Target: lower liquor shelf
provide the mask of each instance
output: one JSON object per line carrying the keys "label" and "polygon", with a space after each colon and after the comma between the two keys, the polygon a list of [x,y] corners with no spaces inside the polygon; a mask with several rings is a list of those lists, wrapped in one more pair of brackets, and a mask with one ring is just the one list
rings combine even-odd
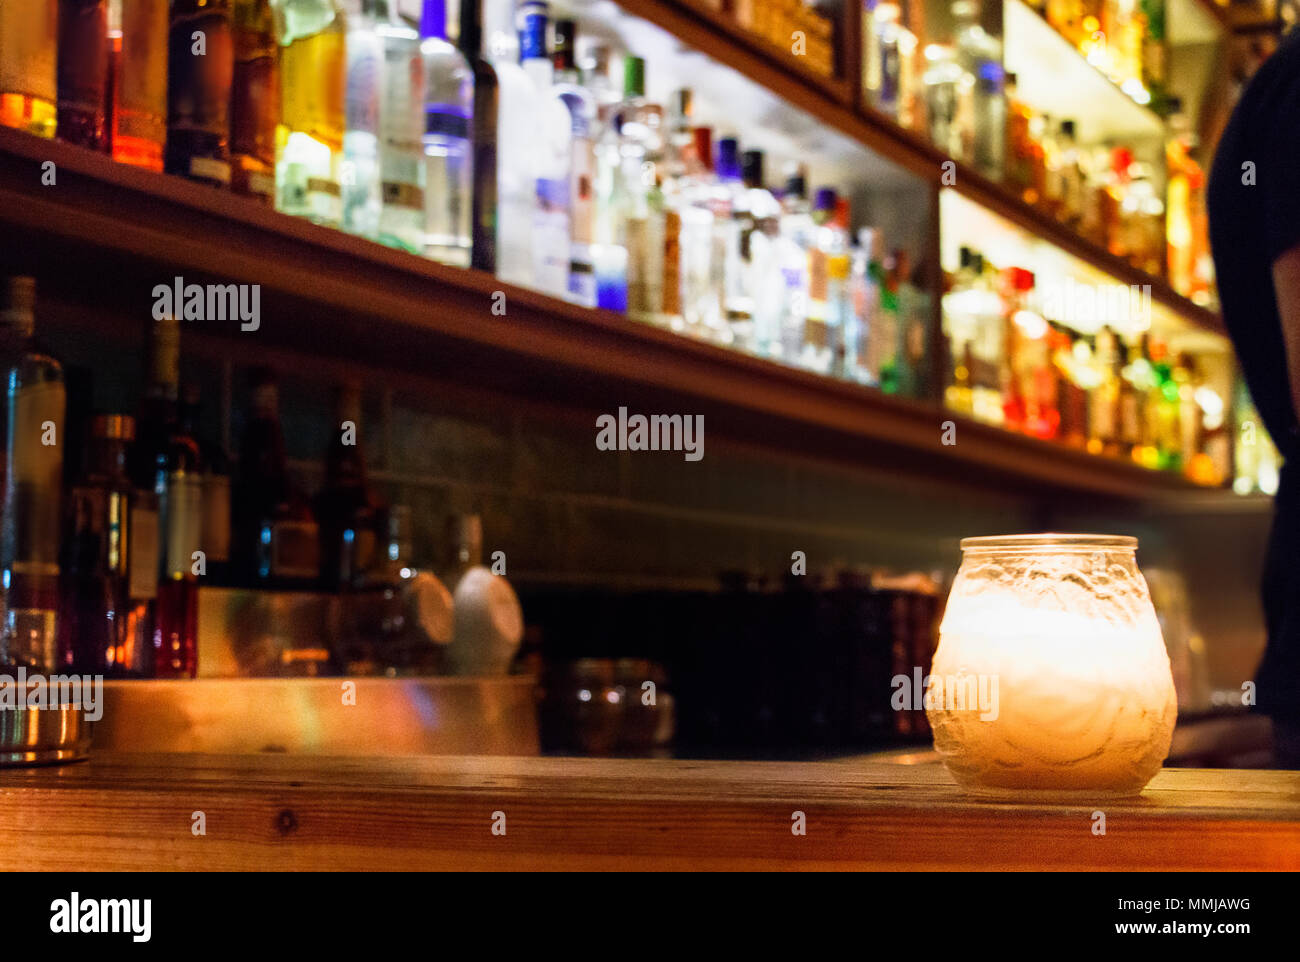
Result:
{"label": "lower liquor shelf", "polygon": [[4,258],[7,272],[34,274],[42,291],[54,292],[73,316],[80,307],[97,327],[118,319],[123,331],[135,331],[152,313],[156,286],[185,282],[259,285],[259,317],[246,324],[235,318],[191,322],[186,331],[245,347],[250,359],[278,350],[369,365],[380,371],[438,379],[478,390],[598,413],[631,411],[704,415],[712,436],[898,473],[1034,492],[1044,488],[1134,499],[1165,498],[1204,489],[1175,474],[1149,470],[1126,460],[1099,456],[956,417],[935,403],[901,398],[701,342],[606,311],[589,309],[510,285],[482,272],[449,267],[280,214],[204,186],[116,164],[102,155],[0,129],[0,223],[23,239]]}

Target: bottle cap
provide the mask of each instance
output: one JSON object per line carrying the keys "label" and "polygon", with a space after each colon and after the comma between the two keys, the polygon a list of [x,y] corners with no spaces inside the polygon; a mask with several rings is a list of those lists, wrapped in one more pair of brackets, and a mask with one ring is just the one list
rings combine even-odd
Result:
{"label": "bottle cap", "polygon": [[762,188],[764,181],[764,156],[761,150],[746,150],[742,156],[742,176],[746,186],[752,188]]}
{"label": "bottle cap", "polygon": [[1071,119],[1061,121],[1059,129],[1062,135],[1072,138],[1076,136],[1076,125],[1075,121]]}
{"label": "bottle cap", "polygon": [[741,169],[739,157],[739,146],[736,138],[727,137],[719,140],[717,154],[716,171],[719,178],[726,180],[737,180],[741,178]]}
{"label": "bottle cap", "polygon": [[95,439],[110,440],[119,440],[129,442],[135,440],[135,421],[132,416],[124,414],[100,414],[93,417],[91,427],[92,435]]}
{"label": "bottle cap", "polygon": [[[520,4],[516,13],[516,27],[518,35],[521,61],[547,58],[546,45],[546,30],[550,6],[543,0],[526,0]],[[440,4],[443,0],[434,0]]]}
{"label": "bottle cap", "polygon": [[643,97],[645,92],[645,61],[641,57],[627,56],[624,60],[624,95],[629,98],[638,97]]}
{"label": "bottle cap", "polygon": [[423,0],[420,32],[421,38],[431,38],[446,39],[446,0]]}
{"label": "bottle cap", "polygon": [[807,189],[806,176],[802,168],[798,168],[788,175],[785,184],[784,195],[801,199],[805,198],[807,194]]}
{"label": "bottle cap", "polygon": [[837,195],[834,188],[826,187],[817,188],[814,198],[813,207],[813,211],[822,211],[830,213],[835,210],[837,199]]}

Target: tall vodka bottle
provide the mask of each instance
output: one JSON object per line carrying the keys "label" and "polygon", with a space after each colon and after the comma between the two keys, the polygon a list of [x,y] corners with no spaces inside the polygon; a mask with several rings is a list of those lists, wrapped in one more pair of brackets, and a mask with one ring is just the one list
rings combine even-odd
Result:
{"label": "tall vodka bottle", "polygon": [[466,267],[471,263],[472,155],[469,138],[473,107],[473,75],[465,58],[447,39],[445,0],[425,0],[421,22],[421,54],[424,66],[425,92],[423,143],[426,175],[424,255],[441,262]]}
{"label": "tall vodka bottle", "polygon": [[382,201],[379,225],[379,239],[382,243],[417,254],[423,252],[425,174],[422,145],[424,113],[424,76],[419,33],[399,18],[396,0],[387,0],[387,14],[377,25],[383,49],[384,73],[380,114],[380,174]]}
{"label": "tall vodka bottle", "polygon": [[570,235],[569,174],[571,163],[571,118],[567,107],[553,89],[553,66],[546,45],[549,5],[541,0],[524,0],[517,12],[521,66],[533,84],[536,94],[536,110],[532,120],[534,133],[530,153],[534,169],[533,253],[534,287],[562,298],[568,289]]}
{"label": "tall vodka bottle", "polygon": [[0,522],[0,615],[0,667],[23,666],[46,673],[57,664],[57,619],[61,501],[66,392],[61,363],[40,351],[33,342],[35,283],[30,277],[9,277],[0,293],[0,361],[4,367],[3,466],[3,498]]}
{"label": "tall vodka bottle", "polygon": [[537,96],[535,87],[519,63],[520,47],[514,14],[514,0],[483,0],[488,54],[498,82],[497,153],[496,273],[501,280],[524,286],[534,286],[533,221],[536,191],[535,168],[533,162]]}
{"label": "tall vodka bottle", "polygon": [[383,40],[378,31],[380,19],[386,12],[384,0],[352,0],[346,15],[345,54],[345,120],[341,179],[342,225],[344,230],[373,239],[378,237],[381,206],[379,145],[381,95],[385,85]]}

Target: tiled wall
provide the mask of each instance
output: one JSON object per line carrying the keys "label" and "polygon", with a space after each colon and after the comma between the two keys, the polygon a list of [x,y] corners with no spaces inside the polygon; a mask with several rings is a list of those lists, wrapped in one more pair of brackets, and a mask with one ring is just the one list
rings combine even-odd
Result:
{"label": "tiled wall", "polygon": [[[383,371],[340,367],[320,359],[258,354],[281,368],[283,421],[289,457],[309,492],[320,483],[320,459],[332,426],[330,387],[341,375],[362,377],[367,408],[361,434],[374,478],[391,501],[412,507],[417,564],[442,557],[445,519],[452,513],[477,512],[483,516],[485,552],[505,551],[510,577],[522,586],[591,584],[622,587],[712,587],[723,570],[745,569],[778,577],[789,568],[791,551],[805,551],[810,569],[859,564],[951,574],[959,560],[958,541],[962,536],[1049,529],[1125,532],[1140,536],[1142,566],[1178,570],[1186,579],[1195,627],[1206,637],[1213,684],[1233,688],[1252,674],[1263,639],[1255,586],[1268,521],[1264,512],[1191,510],[1167,515],[1136,508],[1102,510],[1049,493],[1040,498],[962,484],[960,479],[902,477],[868,448],[856,453],[864,468],[794,457],[729,442],[705,426],[705,457],[694,463],[673,452],[600,452],[595,445],[597,411],[573,411],[483,394]],[[94,405],[101,410],[136,410],[142,375],[140,348],[86,323],[54,324],[47,339],[68,364],[94,368]],[[205,388],[207,434],[238,440],[246,397],[246,356],[231,358],[232,342],[197,338],[186,346],[183,370]]]}

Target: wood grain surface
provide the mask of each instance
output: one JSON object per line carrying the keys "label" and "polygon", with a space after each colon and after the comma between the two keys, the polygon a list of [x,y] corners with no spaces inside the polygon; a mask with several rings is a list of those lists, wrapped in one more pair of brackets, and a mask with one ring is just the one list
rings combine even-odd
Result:
{"label": "wood grain surface", "polygon": [[[1300,772],[1169,769],[1159,774],[1141,798],[1092,806],[979,802],[965,798],[939,766],[818,762],[730,762],[479,757],[319,758],[296,756],[100,755],[85,763],[57,768],[0,771],[0,870],[790,869],[1187,870],[1300,869]],[[1106,835],[1093,835],[1093,811],[1105,811]],[[806,814],[807,835],[791,831],[793,812]],[[206,835],[192,834],[193,813],[204,812]],[[492,833],[495,811],[505,815],[505,835]]]}

